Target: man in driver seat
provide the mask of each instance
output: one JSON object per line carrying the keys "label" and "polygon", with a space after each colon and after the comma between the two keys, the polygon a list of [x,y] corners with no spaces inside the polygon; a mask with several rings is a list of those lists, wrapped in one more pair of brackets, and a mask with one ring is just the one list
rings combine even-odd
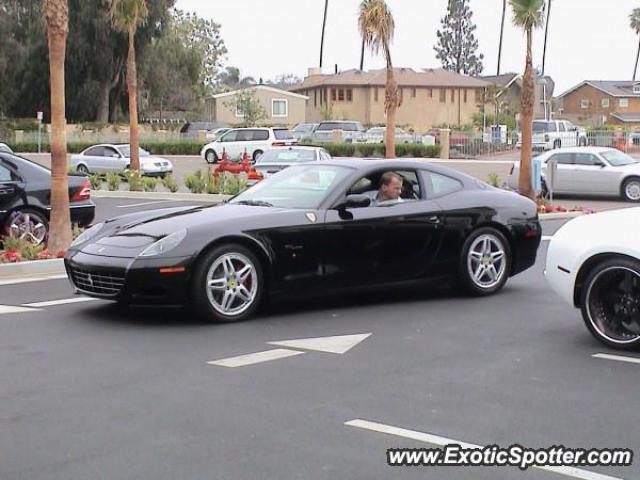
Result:
{"label": "man in driver seat", "polygon": [[385,172],[380,179],[379,189],[372,202],[375,205],[390,201],[402,202],[403,200],[401,197],[403,185],[403,178],[395,172]]}

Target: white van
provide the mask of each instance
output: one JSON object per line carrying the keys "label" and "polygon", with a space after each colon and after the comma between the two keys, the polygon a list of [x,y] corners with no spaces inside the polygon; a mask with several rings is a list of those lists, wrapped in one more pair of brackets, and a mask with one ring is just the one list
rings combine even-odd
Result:
{"label": "white van", "polygon": [[228,159],[233,160],[238,160],[246,153],[254,162],[265,151],[273,147],[280,147],[296,145],[298,142],[290,130],[286,128],[236,128],[225,133],[217,139],[203,147],[200,155],[209,163],[213,164],[218,162],[225,152]]}

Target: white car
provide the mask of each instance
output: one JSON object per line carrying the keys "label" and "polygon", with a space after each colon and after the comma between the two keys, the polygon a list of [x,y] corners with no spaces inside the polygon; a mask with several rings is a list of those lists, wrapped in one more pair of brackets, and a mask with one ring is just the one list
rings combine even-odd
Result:
{"label": "white car", "polygon": [[0,153],[9,153],[13,154],[14,153],[10,147],[7,144],[3,143],[0,142]]}
{"label": "white car", "polygon": [[[586,131],[584,128],[573,125],[571,122],[563,120],[533,120],[532,148],[535,150],[548,150],[566,147],[587,146],[588,142]],[[518,136],[517,148],[521,148],[522,140],[521,132]]]}
{"label": "white car", "polygon": [[289,129],[285,128],[236,128],[227,132],[212,142],[204,146],[201,151],[201,157],[205,159],[207,163],[214,164],[218,162],[222,157],[224,152],[229,160],[239,160],[245,153],[254,161],[263,153],[272,147],[296,145],[298,142]]}
{"label": "white car", "polygon": [[[366,131],[365,136],[362,140],[365,143],[384,143],[386,136],[386,127],[373,127]],[[413,143],[416,141],[416,137],[413,135],[404,131],[404,130],[396,126],[395,133],[395,137],[396,143]]]}
{"label": "white car", "polygon": [[[87,174],[95,173],[104,174],[110,172],[123,173],[130,168],[130,144],[102,144],[90,147],[86,149],[79,154],[72,156],[69,162],[69,166],[80,173]],[[140,170],[140,174],[148,176],[158,176],[163,177],[173,172],[173,164],[168,160],[163,158],[152,156],[148,151],[139,148]]]}
{"label": "white car", "polygon": [[640,232],[640,208],[630,208],[579,217],[567,223],[551,238],[547,254],[545,275],[550,286],[569,304],[580,309],[587,328],[599,341],[612,348],[627,349],[640,347],[640,244],[638,240]]}
{"label": "white car", "polygon": [[[621,197],[628,202],[640,202],[640,162],[619,150],[605,147],[576,147],[555,150],[541,154],[535,158],[541,162],[542,181],[543,191],[548,191],[550,187],[554,194],[607,195]],[[507,179],[508,186],[513,189],[517,189],[519,174],[519,161],[513,167]],[[549,167],[551,160],[556,163],[555,175],[552,183],[549,173]]]}
{"label": "white car", "polygon": [[295,146],[293,147],[280,147],[271,149],[267,151],[257,159],[254,168],[266,178],[288,167],[302,163],[309,162],[328,160],[332,158],[328,151],[321,147],[301,146]]}

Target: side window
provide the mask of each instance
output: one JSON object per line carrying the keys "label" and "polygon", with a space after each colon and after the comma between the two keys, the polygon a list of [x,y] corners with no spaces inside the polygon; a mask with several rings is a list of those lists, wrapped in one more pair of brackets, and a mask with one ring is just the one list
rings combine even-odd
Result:
{"label": "side window", "polygon": [[431,199],[445,196],[463,189],[463,185],[459,180],[443,175],[428,171],[422,171],[421,174],[427,190],[427,197]]}
{"label": "side window", "polygon": [[83,154],[86,156],[103,156],[104,147],[94,147],[89,149]]}
{"label": "side window", "polygon": [[238,131],[229,131],[221,137],[220,137],[219,141],[222,142],[232,142],[236,141]]}
{"label": "side window", "polygon": [[550,157],[548,161],[554,160],[559,165],[574,165],[573,154],[570,154],[564,153],[562,154],[556,154],[551,157]]}
{"label": "side window", "polygon": [[254,139],[254,135],[252,130],[238,130],[237,133],[235,140],[238,141],[250,141]]}
{"label": "side window", "polygon": [[254,141],[267,141],[269,138],[269,131],[265,130],[253,130],[252,139]]}
{"label": "side window", "polygon": [[119,158],[120,154],[114,149],[110,147],[104,147],[103,150],[103,156],[113,158]]}
{"label": "side window", "polygon": [[0,182],[8,182],[12,181],[12,174],[10,170],[1,165],[0,166]]}
{"label": "side window", "polygon": [[566,130],[564,122],[560,122],[558,125],[559,127],[559,131],[561,132],[565,132]]}
{"label": "side window", "polygon": [[602,163],[595,155],[591,154],[580,153],[576,153],[574,156],[576,165],[580,165],[593,166],[599,165]]}
{"label": "side window", "polygon": [[403,177],[403,188],[401,196],[404,199],[408,199],[417,200],[422,198],[420,184],[416,171],[397,171],[397,173]]}
{"label": "side window", "polygon": [[329,160],[331,157],[327,151],[325,150],[321,150],[320,153],[320,159],[323,160]]}

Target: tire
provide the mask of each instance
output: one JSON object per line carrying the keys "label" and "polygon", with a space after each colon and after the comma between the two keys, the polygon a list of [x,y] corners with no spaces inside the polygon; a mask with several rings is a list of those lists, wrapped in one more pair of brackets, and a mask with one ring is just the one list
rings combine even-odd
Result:
{"label": "tire", "polygon": [[[262,267],[256,255],[245,247],[235,244],[227,244],[215,248],[210,251],[199,261],[193,277],[191,288],[191,297],[195,311],[203,319],[221,322],[232,322],[245,320],[252,315],[259,306],[263,292],[264,280]],[[237,278],[246,266],[251,268],[245,273],[245,280]],[[209,288],[208,283],[215,279],[218,283],[217,288]],[[240,287],[244,288],[243,292]]]}
{"label": "tire", "polygon": [[510,275],[512,260],[510,244],[504,235],[496,229],[491,227],[486,227],[475,230],[471,233],[464,243],[459,266],[459,284],[465,292],[474,296],[486,296],[494,294],[503,288]]}
{"label": "tire", "polygon": [[83,164],[79,164],[76,169],[78,173],[84,174],[85,175],[89,175],[90,173],[89,169],[84,165]]}
{"label": "tire", "polygon": [[623,200],[630,202],[640,202],[640,178],[636,177],[626,179],[623,183],[621,192]]}
{"label": "tire", "polygon": [[553,149],[560,149],[562,147],[562,143],[561,140],[557,139],[559,140],[555,140],[553,145]]}
{"label": "tire", "polygon": [[8,217],[3,228],[5,234],[25,239],[31,241],[34,245],[39,245],[46,242],[48,235],[48,231],[49,225],[45,215],[35,210],[29,209],[20,209],[11,213]]}
{"label": "tire", "polygon": [[582,289],[580,301],[580,307],[585,324],[592,335],[599,341],[609,347],[617,349],[636,349],[640,347],[640,262],[626,258],[621,257],[602,262],[593,269],[588,276]]}
{"label": "tire", "polygon": [[583,137],[581,139],[580,137],[578,144],[582,147],[586,147],[587,145],[587,139]]}
{"label": "tire", "polygon": [[257,163],[256,162],[259,156],[263,154],[263,151],[261,150],[255,150],[253,154],[253,163]]}
{"label": "tire", "polygon": [[205,153],[205,158],[206,162],[210,164],[214,164],[218,163],[218,157],[215,151],[213,150],[207,150]]}

